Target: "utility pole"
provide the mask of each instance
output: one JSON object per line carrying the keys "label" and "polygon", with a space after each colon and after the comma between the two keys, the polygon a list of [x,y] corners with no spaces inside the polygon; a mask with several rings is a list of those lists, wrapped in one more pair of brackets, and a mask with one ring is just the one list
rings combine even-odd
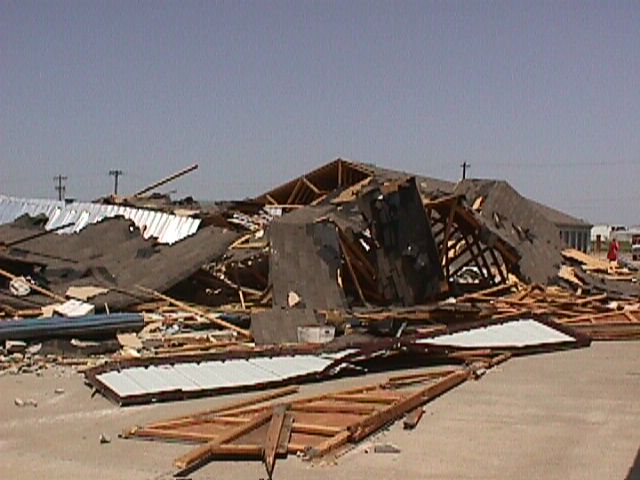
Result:
{"label": "utility pole", "polygon": [[66,181],[68,177],[60,174],[56,176],[55,175],[54,180],[57,183],[54,187],[58,194],[58,200],[60,201],[64,200],[66,190],[66,186],[64,184],[63,186],[63,181]]}
{"label": "utility pole", "polygon": [[462,169],[462,179],[463,181],[466,177],[466,170],[471,167],[471,165],[465,161],[460,165]]}
{"label": "utility pole", "polygon": [[114,195],[118,195],[118,182],[119,176],[123,175],[123,170],[119,170],[115,169],[117,170],[110,170],[109,173],[110,176],[114,176]]}

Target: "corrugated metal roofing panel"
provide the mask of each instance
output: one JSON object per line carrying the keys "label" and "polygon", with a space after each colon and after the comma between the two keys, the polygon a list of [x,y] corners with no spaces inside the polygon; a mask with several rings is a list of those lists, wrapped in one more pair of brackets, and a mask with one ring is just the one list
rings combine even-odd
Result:
{"label": "corrugated metal roofing panel", "polygon": [[448,346],[479,348],[524,347],[547,344],[553,344],[576,341],[574,338],[544,324],[531,319],[521,319],[500,324],[483,327],[451,334],[446,334],[418,340],[417,343]]}
{"label": "corrugated metal roofing panel", "polygon": [[195,233],[200,225],[200,219],[175,215],[157,211],[120,206],[78,202],[68,203],[54,200],[24,199],[0,195],[0,224],[10,223],[25,213],[31,216],[46,215],[49,219],[44,228],[50,230],[74,221],[74,225],[56,232],[62,234],[77,233],[88,225],[106,218],[117,216],[122,216],[131,221],[142,231],[145,238],[155,237],[159,243],[171,244]]}

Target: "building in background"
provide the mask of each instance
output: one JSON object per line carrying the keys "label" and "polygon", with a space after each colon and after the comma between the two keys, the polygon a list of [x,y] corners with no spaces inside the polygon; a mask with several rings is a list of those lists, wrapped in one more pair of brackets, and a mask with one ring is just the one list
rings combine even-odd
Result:
{"label": "building in background", "polygon": [[543,215],[558,228],[560,237],[568,247],[587,252],[591,250],[592,234],[592,229],[593,225],[581,219],[576,218],[558,210],[535,201],[532,201]]}

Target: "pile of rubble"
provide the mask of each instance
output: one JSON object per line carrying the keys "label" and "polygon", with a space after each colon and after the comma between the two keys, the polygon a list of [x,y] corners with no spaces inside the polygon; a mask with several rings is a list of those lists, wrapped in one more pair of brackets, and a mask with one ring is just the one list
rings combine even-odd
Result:
{"label": "pile of rubble", "polygon": [[417,422],[422,403],[512,355],[585,346],[592,340],[640,338],[639,290],[633,273],[598,263],[583,253],[565,249],[556,227],[533,202],[521,196],[505,182],[468,180],[455,184],[339,159],[259,196],[242,201],[201,204],[190,199],[174,202],[150,191],[195,168],[179,172],[129,197],[112,197],[85,204],[0,197],[0,339],[5,342],[0,368],[5,373],[35,372],[50,365],[78,365],[91,386],[121,405],[135,404],[281,386],[349,372],[355,373],[408,366],[452,364],[445,374],[421,373],[412,378],[331,396],[262,405],[267,398],[128,431],[127,435],[204,442],[205,446],[177,462],[184,469],[216,456],[258,456],[272,473],[276,454],[301,453],[314,458],[365,436],[406,413]]}

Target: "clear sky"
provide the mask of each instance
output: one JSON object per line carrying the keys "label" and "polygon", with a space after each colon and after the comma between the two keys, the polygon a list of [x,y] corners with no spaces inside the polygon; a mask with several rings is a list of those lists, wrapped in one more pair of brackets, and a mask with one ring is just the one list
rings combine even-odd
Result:
{"label": "clear sky", "polygon": [[31,197],[55,197],[53,176],[67,175],[67,196],[88,200],[112,191],[109,169],[123,169],[119,193],[129,193],[182,168],[198,162],[200,170],[164,188],[201,199],[237,199],[255,195],[339,156],[452,181],[459,179],[463,160],[471,164],[468,176],[505,179],[525,195],[593,222],[640,223],[640,1],[422,1],[254,1],[0,1],[0,193]]}

